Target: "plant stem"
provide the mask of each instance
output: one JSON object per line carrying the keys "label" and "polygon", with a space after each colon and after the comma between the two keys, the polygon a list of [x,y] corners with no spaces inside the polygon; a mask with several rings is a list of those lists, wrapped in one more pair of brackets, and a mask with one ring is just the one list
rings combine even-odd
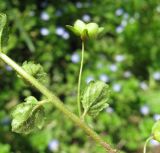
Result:
{"label": "plant stem", "polygon": [[80,94],[81,90],[81,80],[83,67],[84,55],[84,42],[82,39],[82,48],[81,61],[79,75],[78,82],[78,86],[77,93],[78,91],[77,95],[77,99],[78,111],[80,117],[81,115],[81,105],[80,98],[81,94],[80,96],[81,92]]}
{"label": "plant stem", "polygon": [[30,37],[26,31],[25,31],[22,21],[21,22],[22,16],[21,18],[20,14],[18,10],[14,10],[13,13],[13,14],[17,14],[16,18],[14,18],[14,21],[16,22],[14,22],[20,32],[20,33],[22,36],[22,37],[28,48],[31,52],[35,52],[35,47]]}
{"label": "plant stem", "polygon": [[78,126],[90,136],[93,140],[99,144],[110,153],[116,153],[116,150],[115,150],[107,143],[95,132],[89,127],[78,117],[70,111],[69,111],[58,97],[57,97],[44,86],[40,83],[33,77],[27,73],[17,64],[11,59],[6,55],[0,52],[0,59],[1,59],[10,66],[22,77],[33,86],[40,92],[47,97],[48,100],[58,109],[66,116],[69,118]]}
{"label": "plant stem", "polygon": [[7,20],[6,14],[0,13],[1,24],[0,22],[1,26],[0,24],[0,53],[2,50],[2,37],[4,28],[6,24]]}
{"label": "plant stem", "polygon": [[146,153],[146,150],[148,142],[154,137],[150,136],[145,142],[143,150],[143,153]]}

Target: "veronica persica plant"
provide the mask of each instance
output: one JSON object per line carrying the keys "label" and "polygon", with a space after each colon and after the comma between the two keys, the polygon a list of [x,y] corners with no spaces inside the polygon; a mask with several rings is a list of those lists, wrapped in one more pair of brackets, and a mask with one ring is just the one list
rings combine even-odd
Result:
{"label": "veronica persica plant", "polygon": [[[108,153],[116,153],[116,151],[108,144],[95,132],[80,118],[66,108],[62,101],[49,90],[46,88],[47,80],[47,73],[44,72],[43,68],[40,64],[36,64],[33,62],[25,62],[20,66],[6,55],[2,51],[6,44],[4,41],[7,37],[6,30],[6,15],[0,12],[0,59],[13,68],[17,73],[19,77],[27,82],[34,87],[41,93],[44,95],[45,99],[41,101],[37,100],[35,97],[31,96],[27,98],[21,103],[14,107],[11,114],[12,120],[12,131],[23,134],[28,134],[31,132],[42,128],[45,123],[45,107],[42,106],[47,103],[51,103],[66,116],[82,129],[92,138],[105,149]],[[108,106],[107,102],[108,98],[108,87],[105,83],[101,82],[93,82],[88,85],[83,94],[82,99],[83,109],[84,107],[83,117],[88,114],[94,117],[98,115],[98,114],[104,107]],[[95,23],[91,23],[85,24],[83,21],[77,20],[73,26],[68,26],[74,33],[81,37],[82,41],[82,57],[79,77],[78,86],[78,109],[81,116],[80,90],[81,78],[83,62],[84,46],[84,41],[88,38],[95,38],[102,29]]]}

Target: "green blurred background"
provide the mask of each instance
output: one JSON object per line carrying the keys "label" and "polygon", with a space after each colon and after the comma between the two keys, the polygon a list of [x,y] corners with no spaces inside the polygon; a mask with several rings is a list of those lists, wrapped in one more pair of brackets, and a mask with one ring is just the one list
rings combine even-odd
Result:
{"label": "green blurred background", "polygon": [[[55,93],[65,104],[71,110],[77,114],[76,99],[77,80],[80,62],[81,49],[81,41],[66,29],[65,25],[72,25],[76,19],[81,19],[86,22],[95,22],[104,27],[105,34],[97,40],[91,40],[87,41],[85,53],[85,62],[82,80],[83,88],[90,80],[102,80],[109,84],[112,94],[109,102],[111,106],[105,110],[95,119],[87,118],[87,123],[95,129],[105,140],[121,150],[121,153],[141,153],[145,141],[150,135],[152,126],[156,120],[160,120],[160,0],[84,0],[80,1],[68,0],[0,0],[0,10],[8,15],[10,34],[8,45],[4,51],[13,59],[21,65],[25,60],[30,60],[42,64],[49,77],[50,82],[49,89]],[[102,149],[86,136],[83,131],[74,126],[72,122],[53,107],[47,106],[46,126],[41,130],[26,136],[21,135],[11,132],[11,120],[9,114],[12,107],[21,102],[28,96],[32,95],[39,99],[42,98],[41,94],[31,87],[25,85],[23,81],[17,77],[16,73],[7,65],[0,61],[0,153],[84,153],[105,153]],[[149,146],[148,153],[160,153],[160,148],[158,142],[151,140]]]}

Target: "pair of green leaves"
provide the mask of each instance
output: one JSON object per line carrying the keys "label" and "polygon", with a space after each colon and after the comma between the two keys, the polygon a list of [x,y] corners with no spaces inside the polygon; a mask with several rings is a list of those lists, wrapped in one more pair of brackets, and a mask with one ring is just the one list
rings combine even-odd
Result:
{"label": "pair of green leaves", "polygon": [[[24,102],[16,106],[13,110],[11,114],[12,118],[13,118],[12,123],[12,131],[16,132],[17,133],[29,134],[31,132],[37,129],[41,129],[43,127],[44,123],[45,114],[44,112],[44,108],[42,105],[38,105],[38,103],[37,99],[31,96],[27,98],[26,97],[25,102]],[[87,114],[88,114],[93,117],[96,117],[99,113],[102,110],[108,106],[109,90],[109,89],[108,85],[101,81],[95,81],[97,82],[91,81],[84,91],[82,98],[82,102],[81,100],[84,109],[84,113]]]}
{"label": "pair of green leaves", "polygon": [[88,114],[93,117],[96,117],[99,113],[101,111],[105,108],[109,106],[107,102],[108,102],[110,92],[109,90],[109,86],[103,82],[101,81],[91,81],[84,91],[82,97],[81,102],[84,109],[84,111],[83,115]]}
{"label": "pair of green leaves", "polygon": [[2,50],[6,45],[9,37],[8,34],[7,18],[6,14],[0,13],[0,51],[2,51]]}
{"label": "pair of green leaves", "polygon": [[42,66],[39,64],[35,64],[34,62],[30,61],[29,62],[25,61],[22,65],[22,67],[26,72],[34,77],[40,82],[45,85],[47,85],[49,81],[48,75],[47,74],[44,70]]}
{"label": "pair of green leaves", "polygon": [[76,20],[73,26],[67,25],[66,27],[69,29],[75,34],[81,37],[82,40],[85,40],[87,38],[91,38],[89,39],[95,38],[102,32],[104,28],[103,27],[99,27],[98,24],[91,22],[92,23],[87,23],[87,24],[80,20]]}
{"label": "pair of green leaves", "polygon": [[24,103],[19,104],[12,110],[11,115],[13,119],[12,122],[12,131],[17,133],[28,134],[33,131],[37,129],[41,129],[43,127],[44,123],[44,121],[45,115],[43,106],[39,106],[38,108],[38,103],[37,99],[31,96],[27,98],[26,98]]}

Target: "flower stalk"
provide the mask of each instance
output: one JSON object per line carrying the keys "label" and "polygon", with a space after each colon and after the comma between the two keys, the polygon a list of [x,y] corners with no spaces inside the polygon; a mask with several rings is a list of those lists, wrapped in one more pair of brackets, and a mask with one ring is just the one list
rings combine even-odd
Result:
{"label": "flower stalk", "polygon": [[78,86],[77,93],[78,91],[77,95],[77,99],[78,111],[80,117],[82,113],[81,112],[81,105],[80,98],[81,100],[80,96],[81,98],[81,82],[82,74],[84,59],[84,42],[82,39],[82,48],[81,61],[79,75],[78,82]]}
{"label": "flower stalk", "polygon": [[143,150],[143,153],[146,153],[146,150],[148,142],[154,137],[150,136],[145,142]]}

